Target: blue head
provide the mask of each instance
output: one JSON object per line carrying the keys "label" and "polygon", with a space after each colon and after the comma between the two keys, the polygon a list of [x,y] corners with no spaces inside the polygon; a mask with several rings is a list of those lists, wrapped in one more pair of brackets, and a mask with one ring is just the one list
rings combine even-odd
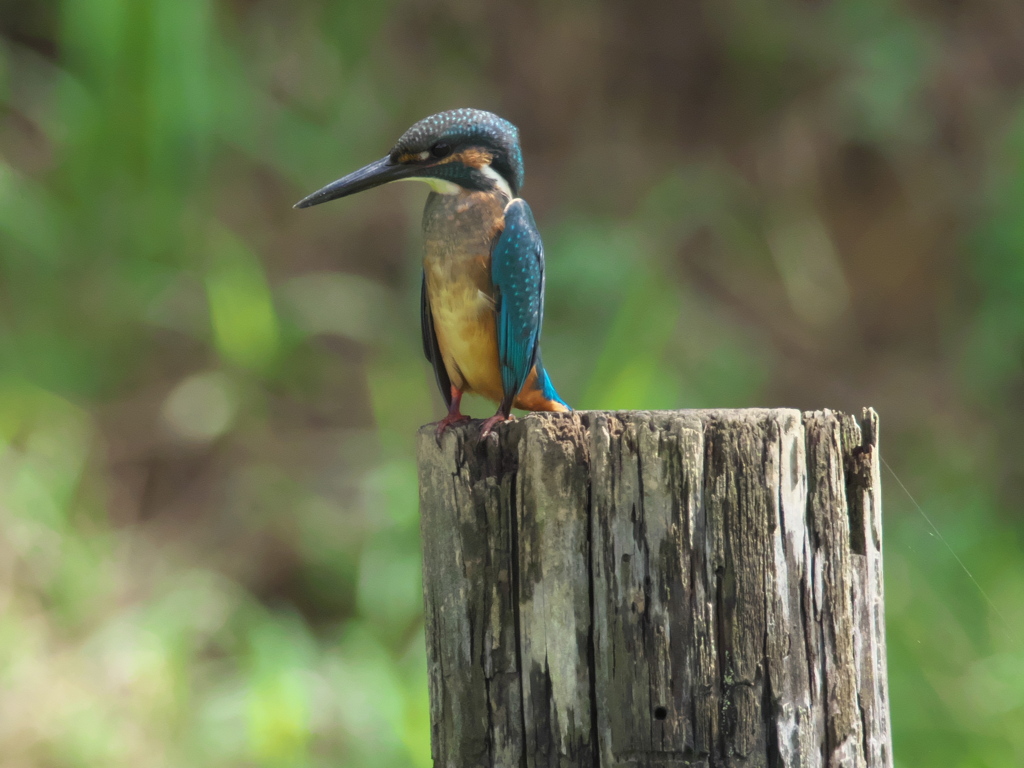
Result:
{"label": "blue head", "polygon": [[461,189],[481,191],[499,189],[513,197],[517,196],[523,181],[523,162],[516,126],[490,112],[472,109],[458,109],[439,113],[418,122],[405,132],[387,156],[319,190],[298,203],[296,207],[307,207],[365,190],[388,182],[407,179],[421,180],[431,185],[436,191],[450,193]]}

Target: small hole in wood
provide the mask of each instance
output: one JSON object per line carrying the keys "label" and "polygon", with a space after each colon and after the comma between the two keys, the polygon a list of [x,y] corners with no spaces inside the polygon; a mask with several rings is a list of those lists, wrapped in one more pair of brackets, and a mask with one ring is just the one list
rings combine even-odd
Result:
{"label": "small hole in wood", "polygon": [[656,720],[662,720],[666,719],[667,715],[667,710],[664,706],[659,706],[654,709],[654,716]]}

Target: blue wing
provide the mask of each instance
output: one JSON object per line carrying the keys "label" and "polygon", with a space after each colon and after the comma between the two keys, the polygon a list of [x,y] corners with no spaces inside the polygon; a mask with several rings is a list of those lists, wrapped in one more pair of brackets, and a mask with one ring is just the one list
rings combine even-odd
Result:
{"label": "blue wing", "polygon": [[499,357],[504,398],[501,407],[506,413],[526,380],[538,356],[539,342],[543,316],[544,284],[544,261],[543,246],[531,211],[526,201],[516,198],[504,208],[505,226],[492,248],[491,276],[497,295],[497,324]]}

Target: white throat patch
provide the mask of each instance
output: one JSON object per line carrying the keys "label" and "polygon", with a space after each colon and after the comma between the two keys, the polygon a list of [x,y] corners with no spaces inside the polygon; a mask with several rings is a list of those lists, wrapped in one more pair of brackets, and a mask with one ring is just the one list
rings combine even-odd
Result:
{"label": "white throat patch", "polygon": [[481,173],[493,181],[499,190],[501,190],[509,199],[513,198],[509,184],[502,175],[492,168],[490,164],[488,164],[479,169]]}

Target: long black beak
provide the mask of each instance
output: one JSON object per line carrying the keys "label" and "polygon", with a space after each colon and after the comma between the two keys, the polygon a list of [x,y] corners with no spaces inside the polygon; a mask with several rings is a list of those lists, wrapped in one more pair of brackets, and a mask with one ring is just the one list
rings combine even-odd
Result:
{"label": "long black beak", "polygon": [[328,185],[306,197],[293,206],[298,209],[305,208],[363,191],[386,183],[408,177],[420,169],[417,166],[391,162],[390,157],[384,157]]}

